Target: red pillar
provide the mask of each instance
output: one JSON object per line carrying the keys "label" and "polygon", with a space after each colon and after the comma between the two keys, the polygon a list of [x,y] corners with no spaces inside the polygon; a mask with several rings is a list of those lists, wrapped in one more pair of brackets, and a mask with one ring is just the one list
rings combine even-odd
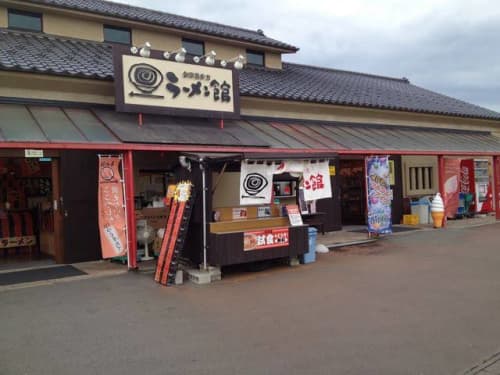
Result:
{"label": "red pillar", "polygon": [[[444,203],[445,199],[445,159],[443,155],[438,155],[438,175],[439,187],[439,191]],[[443,219],[443,228],[446,224],[446,220],[447,222],[446,214]]]}
{"label": "red pillar", "polygon": [[128,236],[129,254],[128,252],[129,259],[128,263],[129,269],[137,269],[137,250],[136,231],[135,216],[134,191],[133,152],[129,150],[124,153],[124,174],[125,188],[127,212]]}
{"label": "red pillar", "polygon": [[494,188],[494,198],[493,198],[495,206],[494,206],[496,210],[496,219],[500,221],[500,156],[495,156],[493,159],[493,176],[494,184],[493,182]]}

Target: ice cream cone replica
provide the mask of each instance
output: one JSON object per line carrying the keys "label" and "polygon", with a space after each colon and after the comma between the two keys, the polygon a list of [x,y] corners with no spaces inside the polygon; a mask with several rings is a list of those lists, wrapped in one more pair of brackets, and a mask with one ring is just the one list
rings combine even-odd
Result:
{"label": "ice cream cone replica", "polygon": [[438,192],[434,198],[433,198],[431,206],[431,215],[433,220],[434,226],[434,228],[441,228],[443,224],[444,215],[445,211],[444,208],[444,204],[441,196]]}

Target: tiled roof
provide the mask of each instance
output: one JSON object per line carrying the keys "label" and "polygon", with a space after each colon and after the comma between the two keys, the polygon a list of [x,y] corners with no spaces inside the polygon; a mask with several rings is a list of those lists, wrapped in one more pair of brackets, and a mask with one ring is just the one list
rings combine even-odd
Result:
{"label": "tiled roof", "polygon": [[22,32],[0,29],[0,70],[14,70],[89,78],[106,79],[113,80],[112,46],[102,43],[60,38],[41,34]]}
{"label": "tiled roof", "polygon": [[284,63],[282,70],[269,70],[248,68],[241,72],[240,79],[240,86],[242,95],[321,103],[415,112],[422,112],[435,114],[465,117],[490,118],[500,119],[500,113],[490,110],[444,95],[413,85],[405,78],[400,79],[353,72],[288,63]]}
{"label": "tiled roof", "polygon": [[263,34],[255,31],[201,20],[172,14],[164,12],[115,2],[100,0],[26,0],[32,3],[86,12],[152,24],[194,32],[202,33],[227,38],[249,42],[295,52],[298,48],[286,43],[268,37]]}
{"label": "tiled roof", "polygon": [[[500,120],[500,113],[496,112],[421,88],[411,84],[407,80],[287,63],[283,63],[283,70],[276,70],[245,68],[240,74],[240,91],[242,95],[278,99],[404,111],[454,116]],[[110,80],[113,80],[113,65],[110,45],[103,43],[78,40],[31,33],[0,29],[0,70],[11,70]]]}

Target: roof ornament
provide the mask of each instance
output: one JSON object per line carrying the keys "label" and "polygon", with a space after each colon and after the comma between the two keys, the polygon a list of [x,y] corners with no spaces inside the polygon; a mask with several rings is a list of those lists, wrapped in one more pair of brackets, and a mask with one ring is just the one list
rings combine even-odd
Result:
{"label": "roof ornament", "polygon": [[222,67],[226,67],[228,63],[232,62],[235,69],[240,70],[243,68],[246,61],[246,60],[244,56],[240,54],[236,57],[226,60],[221,60],[220,64]]}
{"label": "roof ornament", "polygon": [[196,63],[200,63],[202,59],[204,59],[206,64],[212,66],[215,64],[216,51],[212,50],[206,54],[202,56],[195,56],[192,60]]}
{"label": "roof ornament", "polygon": [[130,48],[130,52],[135,55],[138,54],[142,57],[147,58],[149,58],[150,57],[151,49],[152,46],[150,42],[145,42],[144,45],[143,45],[139,47],[133,46]]}
{"label": "roof ornament", "polygon": [[163,53],[163,57],[167,60],[169,60],[171,56],[175,55],[174,59],[175,59],[176,62],[182,63],[185,61],[186,55],[187,52],[185,48],[181,48],[171,51],[166,51]]}

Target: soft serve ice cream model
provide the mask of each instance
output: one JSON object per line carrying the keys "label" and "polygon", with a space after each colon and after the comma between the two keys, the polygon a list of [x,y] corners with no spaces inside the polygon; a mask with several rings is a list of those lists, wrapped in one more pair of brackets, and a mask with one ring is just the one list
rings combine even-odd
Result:
{"label": "soft serve ice cream model", "polygon": [[440,193],[437,193],[435,197],[433,199],[431,205],[431,215],[434,223],[434,227],[436,228],[440,228],[442,227],[445,210],[444,207],[444,203]]}

